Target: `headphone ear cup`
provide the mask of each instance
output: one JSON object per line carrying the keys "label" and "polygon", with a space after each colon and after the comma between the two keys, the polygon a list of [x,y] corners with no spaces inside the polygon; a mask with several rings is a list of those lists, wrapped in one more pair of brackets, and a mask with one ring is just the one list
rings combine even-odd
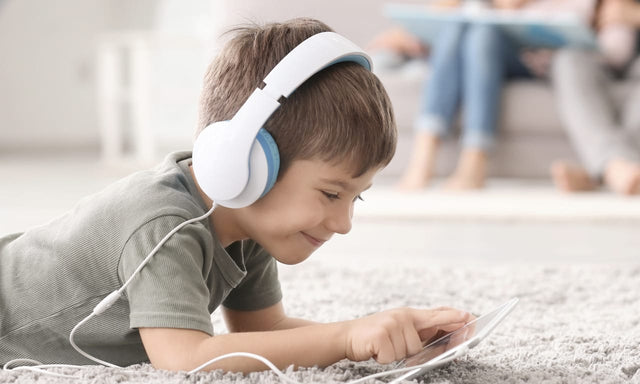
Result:
{"label": "headphone ear cup", "polygon": [[269,191],[273,186],[277,179],[280,162],[278,147],[271,135],[263,127],[259,130],[251,149],[249,159],[243,160],[238,158],[238,162],[246,161],[249,168],[249,179],[239,195],[227,200],[219,199],[221,189],[233,180],[224,180],[214,177],[216,167],[220,166],[221,157],[236,155],[232,143],[222,140],[231,136],[227,130],[233,129],[229,121],[222,121],[213,124],[202,131],[196,140],[193,151],[192,164],[196,179],[203,192],[217,204],[231,208],[239,208],[249,206]]}
{"label": "headphone ear cup", "polygon": [[218,201],[217,203],[223,206],[231,208],[240,208],[248,206],[252,204],[267,193],[273,186],[277,179],[280,161],[278,148],[272,136],[262,127],[258,133],[251,150],[249,161],[249,179],[245,188],[238,196],[232,199],[224,201]]}
{"label": "headphone ear cup", "polygon": [[[232,127],[230,121],[219,121],[211,124],[201,131],[194,143],[192,155],[192,168],[197,182],[201,190],[212,200],[217,201],[221,195],[221,191],[224,191],[224,187],[228,187],[232,180],[221,180],[221,178],[216,170],[220,165],[221,159],[227,158],[233,154],[225,150],[229,147],[227,138],[231,136],[230,130]],[[244,185],[236,187],[244,189]]]}

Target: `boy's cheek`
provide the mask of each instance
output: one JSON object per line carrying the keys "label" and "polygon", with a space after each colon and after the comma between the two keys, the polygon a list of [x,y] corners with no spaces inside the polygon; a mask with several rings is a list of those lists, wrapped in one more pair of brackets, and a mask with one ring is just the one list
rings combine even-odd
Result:
{"label": "boy's cheek", "polygon": [[310,247],[306,247],[302,241],[291,241],[284,244],[268,244],[263,246],[267,252],[279,262],[288,265],[294,265],[302,262],[309,258],[315,249]]}

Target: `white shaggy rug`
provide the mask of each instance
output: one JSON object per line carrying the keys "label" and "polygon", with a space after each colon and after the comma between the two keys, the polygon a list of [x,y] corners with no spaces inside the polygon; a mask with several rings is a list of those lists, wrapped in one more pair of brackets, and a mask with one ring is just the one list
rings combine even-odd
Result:
{"label": "white shaggy rug", "polygon": [[[640,383],[640,262],[614,265],[512,265],[508,266],[476,265],[434,265],[427,262],[417,264],[406,261],[391,262],[386,266],[375,260],[370,263],[347,263],[341,266],[333,265],[327,259],[313,259],[299,266],[283,268],[281,272],[286,306],[290,315],[326,321],[342,320],[397,306],[431,307],[445,305],[460,307],[476,313],[486,312],[514,295],[522,299],[512,314],[482,343],[466,357],[420,378],[418,382],[435,383]],[[131,367],[125,371],[93,366],[80,369],[68,369],[61,372],[77,375],[78,379],[62,379],[31,372],[0,372],[0,383],[276,383],[280,380],[271,372],[256,373],[246,376],[216,372],[191,375],[153,370],[149,365]],[[332,383],[349,381],[385,369],[373,362],[355,363],[344,361],[325,369],[311,368],[288,373],[291,378],[303,383]],[[217,330],[221,329],[220,317],[215,313],[213,319]],[[385,379],[374,383],[389,382]]]}

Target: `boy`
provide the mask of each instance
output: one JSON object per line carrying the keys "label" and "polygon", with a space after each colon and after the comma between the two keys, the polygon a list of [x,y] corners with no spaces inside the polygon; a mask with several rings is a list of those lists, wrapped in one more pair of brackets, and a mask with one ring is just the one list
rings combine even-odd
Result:
{"label": "boy", "polygon": [[[385,364],[419,351],[422,339],[433,338],[438,331],[458,329],[469,318],[465,312],[444,308],[434,310],[398,309],[355,320],[324,325],[285,316],[276,272],[276,260],[288,264],[300,263],[335,233],[349,233],[354,202],[370,185],[375,174],[390,161],[395,149],[396,133],[390,102],[378,79],[360,64],[345,62],[326,67],[300,86],[269,119],[265,126],[279,147],[281,165],[276,184],[266,195],[247,207],[236,209],[218,206],[208,219],[191,223],[169,238],[110,309],[78,327],[74,341],[93,356],[121,366],[149,361],[158,369],[189,370],[217,356],[236,351],[258,353],[279,367],[327,365],[343,359],[366,360],[372,357]],[[80,202],[74,210],[44,226],[0,239],[0,363],[16,358],[31,358],[47,363],[91,363],[70,347],[69,333],[106,295],[119,288],[167,233],[186,220],[203,215],[214,204],[194,178],[190,152],[170,154],[164,163],[153,170],[137,173]],[[297,45],[311,36],[331,29],[316,20],[300,19],[284,23],[238,29],[210,67],[204,83],[199,132],[211,123],[230,119],[272,68]],[[265,368],[260,362],[234,357],[207,367],[248,372]],[[230,334],[214,336],[209,314],[221,304]]]}

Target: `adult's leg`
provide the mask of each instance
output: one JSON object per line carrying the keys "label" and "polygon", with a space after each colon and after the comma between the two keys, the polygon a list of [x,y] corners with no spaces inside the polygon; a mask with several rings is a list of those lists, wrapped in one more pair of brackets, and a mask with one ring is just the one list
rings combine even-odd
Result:
{"label": "adult's leg", "polygon": [[562,191],[567,192],[588,191],[596,189],[598,186],[598,181],[591,177],[591,176],[584,167],[572,163],[565,160],[554,160],[550,167],[550,171],[552,179],[556,188]]}
{"label": "adult's leg", "polygon": [[591,183],[585,181],[580,174],[580,169],[561,162],[553,163],[552,174],[557,185],[566,190],[573,191],[589,189],[595,184],[595,180],[603,179],[615,191],[621,193],[630,193],[629,181],[622,181],[621,175],[626,175],[629,171],[623,165],[629,160],[637,156],[635,149],[627,139],[618,116],[618,110],[611,95],[611,79],[605,67],[596,53],[584,51],[568,49],[557,52],[552,68],[552,79],[561,120],[576,152],[585,168],[583,172],[587,174]]}
{"label": "adult's leg", "polygon": [[625,142],[629,148],[629,153],[624,157],[620,157],[613,160],[608,163],[605,171],[605,182],[614,190],[626,194],[640,194],[640,84],[640,58],[637,58],[630,67],[627,77],[624,81],[628,82],[631,86],[631,91],[629,95],[625,100],[621,113],[621,123],[623,130],[623,135]]}
{"label": "adult's leg", "polygon": [[464,108],[464,125],[461,140],[463,149],[456,170],[447,183],[448,187],[454,189],[474,189],[483,187],[486,174],[487,153],[494,142],[499,105],[501,98],[500,92],[505,74],[505,59],[506,39],[494,25],[470,25],[464,39],[462,54],[463,93],[462,100]]}
{"label": "adult's leg", "polygon": [[607,161],[611,158],[627,152],[622,135],[622,130],[616,117],[617,111],[610,93],[610,78],[598,55],[592,52],[569,49],[562,49],[556,54],[552,67],[552,82],[556,97],[560,117],[571,142],[586,169],[593,178],[602,177]]}
{"label": "adult's leg", "polygon": [[435,157],[440,137],[446,134],[453,122],[460,102],[461,77],[460,72],[460,46],[467,27],[463,24],[456,23],[450,25],[443,30],[432,49],[431,58],[431,71],[424,85],[421,97],[419,114],[416,119],[414,126],[415,133],[413,150],[409,164],[401,180],[399,187],[403,189],[412,190],[424,187],[429,181],[432,175],[435,164]]}
{"label": "adult's leg", "polygon": [[[604,68],[599,62],[599,58],[593,53],[570,49],[562,49],[556,53],[552,65],[551,78],[560,117],[566,132],[584,167],[561,160],[554,161],[550,169],[552,178],[557,188],[569,192],[591,190],[597,188],[597,180],[602,177],[605,165],[604,154],[592,143],[598,141],[601,134],[615,128],[615,108],[609,92],[609,80]],[[583,60],[584,66],[580,65]]]}

